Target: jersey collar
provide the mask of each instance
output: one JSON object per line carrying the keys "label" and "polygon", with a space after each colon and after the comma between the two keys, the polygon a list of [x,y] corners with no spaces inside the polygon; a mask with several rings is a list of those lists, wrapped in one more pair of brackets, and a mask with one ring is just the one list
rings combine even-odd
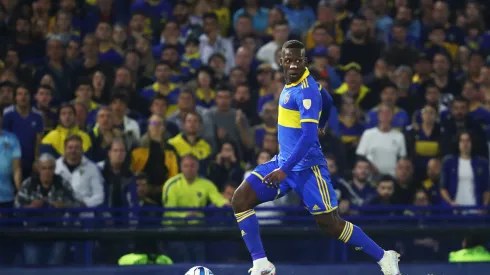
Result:
{"label": "jersey collar", "polygon": [[308,69],[309,68],[305,68],[305,71],[302,76],[299,80],[290,84],[288,84],[284,87],[289,88],[295,86],[296,86],[304,80],[310,75],[310,73]]}

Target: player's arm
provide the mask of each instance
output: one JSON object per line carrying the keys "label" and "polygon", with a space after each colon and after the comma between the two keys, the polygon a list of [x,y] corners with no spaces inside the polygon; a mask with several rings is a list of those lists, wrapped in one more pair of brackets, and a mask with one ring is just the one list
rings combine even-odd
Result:
{"label": "player's arm", "polygon": [[322,101],[321,117],[320,118],[318,127],[321,129],[324,129],[329,119],[333,103],[333,99],[326,89],[320,85],[319,84],[319,88]]}
{"label": "player's arm", "polygon": [[291,172],[292,168],[304,158],[312,145],[318,140],[318,132],[319,114],[322,107],[321,104],[321,96],[316,87],[309,87],[304,89],[295,95],[295,99],[300,115],[300,119],[302,134],[297,142],[291,155],[283,164],[280,169],[287,174]]}

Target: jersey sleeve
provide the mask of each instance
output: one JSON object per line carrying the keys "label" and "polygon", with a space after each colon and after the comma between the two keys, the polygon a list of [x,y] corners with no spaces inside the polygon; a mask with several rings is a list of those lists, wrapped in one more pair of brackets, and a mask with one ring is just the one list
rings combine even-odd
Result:
{"label": "jersey sleeve", "polygon": [[319,122],[319,128],[324,128],[329,120],[332,110],[333,100],[331,96],[326,89],[325,89],[320,84],[318,88],[320,93],[322,101],[322,105],[321,114]]}
{"label": "jersey sleeve", "polygon": [[300,115],[300,122],[302,123],[306,122],[319,123],[320,113],[322,109],[322,100],[321,95],[318,90],[316,86],[312,87],[308,86],[297,93],[295,97],[298,108]]}

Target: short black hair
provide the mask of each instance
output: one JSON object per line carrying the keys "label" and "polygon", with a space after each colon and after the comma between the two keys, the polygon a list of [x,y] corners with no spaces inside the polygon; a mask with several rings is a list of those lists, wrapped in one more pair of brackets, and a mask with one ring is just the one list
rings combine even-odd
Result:
{"label": "short black hair", "polygon": [[165,45],[163,48],[162,46],[162,52],[161,50],[162,54],[165,50],[169,49],[172,49],[176,51],[178,54],[179,50],[178,46],[170,44]]}
{"label": "short black hair", "polygon": [[[169,62],[165,61],[160,61],[155,65],[155,69],[159,67],[160,66],[166,66],[170,68],[172,68],[171,64]],[[163,53],[163,48],[162,51]]]}
{"label": "short black hair", "polygon": [[121,101],[122,102],[127,105],[129,104],[129,95],[127,93],[119,92],[119,91],[112,94],[110,102],[112,103],[117,100]]}
{"label": "short black hair", "polygon": [[212,19],[216,21],[218,21],[218,17],[217,17],[216,13],[212,12],[206,12],[208,13],[204,13],[202,17],[203,22],[206,19]]}
{"label": "short black hair", "polygon": [[378,184],[382,182],[390,181],[394,183],[395,182],[394,178],[390,175],[382,175],[378,180],[377,182]]}
{"label": "short black hair", "polygon": [[305,49],[305,48],[304,44],[300,41],[296,40],[289,40],[283,44],[282,49]]}
{"label": "short black hair", "polygon": [[154,103],[154,102],[158,100],[163,100],[167,106],[168,104],[168,99],[167,97],[163,95],[158,93],[158,94],[155,95],[151,100],[151,101],[150,105]]}
{"label": "short black hair", "polygon": [[215,91],[217,92],[222,91],[226,91],[230,93],[234,90],[233,89],[229,84],[225,82],[226,83],[219,83],[216,87]]}
{"label": "short black hair", "polygon": [[456,102],[463,102],[467,105],[469,105],[469,101],[467,99],[460,95],[459,95],[455,97],[452,102],[451,106]]}

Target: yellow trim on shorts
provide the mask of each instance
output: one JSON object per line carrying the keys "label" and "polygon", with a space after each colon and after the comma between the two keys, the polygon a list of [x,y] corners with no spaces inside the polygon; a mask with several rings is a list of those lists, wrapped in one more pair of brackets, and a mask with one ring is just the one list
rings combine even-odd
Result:
{"label": "yellow trim on shorts", "polygon": [[326,210],[330,210],[333,208],[331,204],[330,199],[329,193],[328,186],[325,180],[322,178],[320,170],[318,166],[313,166],[312,168],[317,179],[318,186],[322,188],[323,192],[322,191],[323,198],[322,198],[325,204],[326,208]]}
{"label": "yellow trim on shorts", "polygon": [[254,171],[250,174],[252,174],[256,176],[262,181],[264,180],[264,177],[262,176],[258,173]]}
{"label": "yellow trim on shorts", "polygon": [[316,172],[318,171],[314,168],[318,167],[316,166],[311,167],[311,168],[315,176],[319,190],[322,200],[323,203],[327,211],[331,209],[325,195],[326,194],[328,194],[328,190],[327,189],[327,193],[325,193],[324,187],[321,180],[321,175]]}

